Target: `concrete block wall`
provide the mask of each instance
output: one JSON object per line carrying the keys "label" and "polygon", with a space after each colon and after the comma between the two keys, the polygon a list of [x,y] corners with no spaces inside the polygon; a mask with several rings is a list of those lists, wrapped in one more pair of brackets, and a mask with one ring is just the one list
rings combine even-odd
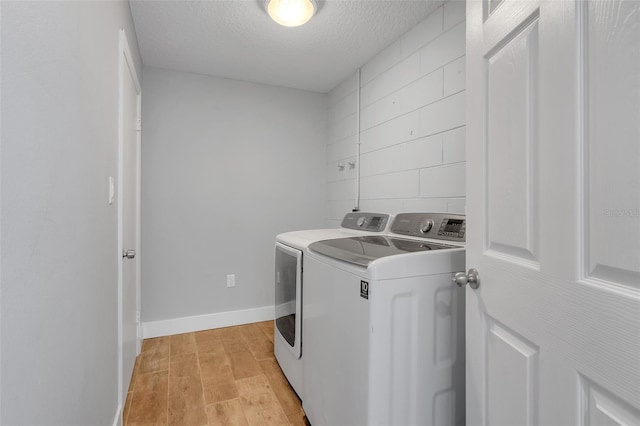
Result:
{"label": "concrete block wall", "polygon": [[[360,173],[360,210],[392,213],[422,211],[465,213],[465,1],[450,0],[392,44],[382,51],[361,68],[360,85],[360,111],[357,110],[357,73],[351,76],[328,94],[327,199],[326,221],[328,226],[338,226],[343,215],[356,205],[357,177]],[[357,158],[357,127],[358,111],[360,118],[360,159]]]}

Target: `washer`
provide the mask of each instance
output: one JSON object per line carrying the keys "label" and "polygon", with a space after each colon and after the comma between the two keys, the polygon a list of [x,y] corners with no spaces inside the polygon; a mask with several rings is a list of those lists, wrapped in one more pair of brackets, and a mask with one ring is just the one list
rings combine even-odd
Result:
{"label": "washer", "polygon": [[312,426],[337,425],[463,425],[465,421],[465,393],[464,290],[452,283],[454,273],[465,270],[465,217],[460,215],[408,213],[397,215],[387,235],[361,236],[315,242],[309,245],[305,261],[305,287],[303,297],[303,330],[305,341],[303,408]]}
{"label": "washer", "polygon": [[310,244],[317,241],[345,237],[382,234],[386,232],[392,217],[386,214],[354,212],[346,214],[341,224],[341,228],[335,229],[323,229],[296,231],[280,234],[276,237],[275,250],[275,321],[274,352],[277,360],[286,377],[300,398],[303,399],[302,323],[303,267],[305,251]]}

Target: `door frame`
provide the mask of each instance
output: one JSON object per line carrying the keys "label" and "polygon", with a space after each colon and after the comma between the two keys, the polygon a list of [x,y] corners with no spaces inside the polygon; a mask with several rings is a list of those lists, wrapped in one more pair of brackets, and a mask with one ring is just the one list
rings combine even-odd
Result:
{"label": "door frame", "polygon": [[[125,402],[127,390],[123,389],[123,325],[122,321],[123,305],[123,260],[122,256],[123,244],[123,232],[124,202],[123,197],[124,187],[123,183],[124,171],[124,80],[125,72],[130,72],[137,91],[136,118],[140,124],[141,114],[141,87],[125,31],[121,29],[119,33],[119,43],[118,118],[118,154],[117,201],[118,205],[117,218],[117,231],[118,287],[118,392],[118,402],[122,411]],[[137,211],[136,218],[137,242],[135,247],[137,264],[136,273],[136,308],[137,336],[136,353],[140,353],[142,340],[140,320],[140,273],[141,267],[140,259],[141,191],[141,130],[138,130],[136,135],[137,155],[137,175],[136,179],[137,191]],[[137,128],[141,129],[139,123]]]}

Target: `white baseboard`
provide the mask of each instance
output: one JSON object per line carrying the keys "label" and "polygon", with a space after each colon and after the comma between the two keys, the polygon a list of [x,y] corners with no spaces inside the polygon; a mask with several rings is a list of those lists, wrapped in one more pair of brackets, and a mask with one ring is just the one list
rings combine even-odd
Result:
{"label": "white baseboard", "polygon": [[142,338],[150,338],[184,333],[231,326],[263,321],[273,320],[275,315],[274,306],[267,306],[258,308],[209,314],[188,317],[184,317],[166,320],[152,321],[142,323]]}
{"label": "white baseboard", "polygon": [[113,426],[122,426],[122,418],[121,414],[122,410],[122,406],[120,405],[118,405],[116,411],[115,418],[114,416]]}

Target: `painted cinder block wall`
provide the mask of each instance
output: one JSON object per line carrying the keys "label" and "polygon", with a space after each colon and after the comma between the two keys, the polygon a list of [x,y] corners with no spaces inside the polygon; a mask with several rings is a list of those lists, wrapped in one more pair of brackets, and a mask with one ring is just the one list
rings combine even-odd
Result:
{"label": "painted cinder block wall", "polygon": [[339,226],[341,218],[356,205],[356,180],[358,168],[361,176],[360,188],[361,192],[360,210],[392,213],[422,211],[464,213],[465,200],[465,5],[463,1],[451,0],[373,58],[361,68],[360,119],[360,162],[357,158],[357,74],[352,75],[328,94],[327,195],[326,224],[330,227]]}

